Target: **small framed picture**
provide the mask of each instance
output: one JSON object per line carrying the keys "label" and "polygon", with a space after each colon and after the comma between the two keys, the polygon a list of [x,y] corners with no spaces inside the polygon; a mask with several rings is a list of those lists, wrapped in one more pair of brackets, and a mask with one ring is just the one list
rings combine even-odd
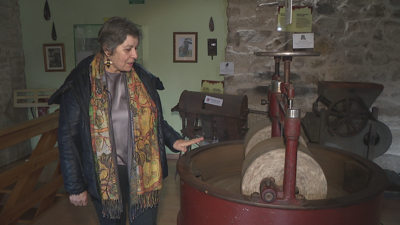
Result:
{"label": "small framed picture", "polygon": [[197,39],[198,33],[196,32],[174,32],[173,35],[173,62],[180,62],[197,63]]}
{"label": "small framed picture", "polygon": [[129,0],[129,4],[144,4],[145,2],[145,0]]}
{"label": "small framed picture", "polygon": [[44,57],[45,71],[47,72],[51,72],[66,71],[65,60],[65,55],[64,44],[43,44],[43,53]]}

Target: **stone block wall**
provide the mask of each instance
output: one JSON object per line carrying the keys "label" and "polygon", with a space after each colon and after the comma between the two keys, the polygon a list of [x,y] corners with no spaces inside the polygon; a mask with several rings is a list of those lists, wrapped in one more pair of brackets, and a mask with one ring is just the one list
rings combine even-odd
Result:
{"label": "stone block wall", "polygon": [[[0,0],[0,129],[11,126],[20,122],[28,120],[28,112],[26,108],[13,108],[13,91],[19,89],[26,89],[25,71],[24,73],[25,64],[22,38],[21,25],[19,17],[20,14],[19,9],[18,0]],[[28,141],[12,146],[6,149],[0,149],[0,166],[8,164],[30,154],[31,150],[30,141]]]}
{"label": "stone block wall", "polygon": [[[383,168],[400,172],[400,142],[398,138],[400,134],[400,34],[400,0],[385,1],[381,0],[340,0],[336,1],[328,0],[316,1],[302,0],[298,1],[294,0],[293,6],[313,6],[313,12],[312,31],[315,39],[315,46],[314,50],[322,54],[317,57],[294,57],[291,66],[291,80],[295,88],[296,96],[294,106],[301,108],[303,116],[310,111],[312,104],[317,99],[317,81],[326,81],[372,82],[382,84],[385,88],[373,105],[379,108],[379,120],[386,124],[391,130],[393,139],[390,149],[383,155],[373,160]],[[262,0],[228,0],[227,14],[228,18],[228,33],[226,51],[226,62],[235,62],[235,71],[234,75],[225,76],[225,94],[246,94],[249,98],[249,105],[250,109],[266,111],[266,107],[260,104],[261,99],[268,98],[262,85],[268,85],[275,70],[273,57],[255,57],[253,52],[292,50],[292,33],[276,31],[277,17],[277,9],[279,5],[284,5],[284,1]],[[258,119],[266,117],[250,113],[249,120],[250,128]],[[281,75],[283,75],[283,63],[281,63]]]}

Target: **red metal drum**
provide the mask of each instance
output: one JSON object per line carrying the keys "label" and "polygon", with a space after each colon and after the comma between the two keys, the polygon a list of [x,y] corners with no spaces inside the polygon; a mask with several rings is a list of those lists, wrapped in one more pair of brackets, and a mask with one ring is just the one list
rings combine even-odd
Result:
{"label": "red metal drum", "polygon": [[323,169],[328,182],[328,195],[326,199],[316,200],[308,200],[302,205],[277,205],[252,202],[250,196],[240,194],[241,171],[244,158],[243,141],[230,141],[205,146],[192,150],[179,159],[177,167],[180,177],[181,199],[181,209],[178,215],[178,225],[225,225],[238,224],[242,225],[269,224],[286,225],[290,224],[303,225],[339,224],[344,225],[379,225],[383,195],[388,181],[385,173],[380,167],[368,160],[354,154],[332,148],[309,144],[309,149]]}

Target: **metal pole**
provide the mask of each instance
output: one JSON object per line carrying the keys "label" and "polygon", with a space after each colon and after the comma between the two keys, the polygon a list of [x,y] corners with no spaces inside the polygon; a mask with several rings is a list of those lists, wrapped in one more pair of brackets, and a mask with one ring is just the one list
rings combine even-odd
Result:
{"label": "metal pole", "polygon": [[287,109],[285,124],[286,149],[283,186],[283,196],[284,200],[292,201],[296,199],[295,193],[296,183],[297,161],[297,153],[298,141],[300,133],[300,127],[301,121],[300,116],[301,112],[300,109]]}

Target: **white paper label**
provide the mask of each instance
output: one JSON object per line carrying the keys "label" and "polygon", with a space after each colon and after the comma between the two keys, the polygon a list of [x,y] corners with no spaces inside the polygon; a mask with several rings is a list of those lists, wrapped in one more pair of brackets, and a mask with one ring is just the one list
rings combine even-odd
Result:
{"label": "white paper label", "polygon": [[233,75],[234,73],[234,62],[220,62],[220,74],[224,74]]}
{"label": "white paper label", "polygon": [[218,106],[222,106],[223,102],[223,99],[221,99],[209,96],[206,95],[204,102],[204,103]]}
{"label": "white paper label", "polygon": [[314,34],[312,33],[299,33],[297,34],[293,34],[293,49],[311,48],[314,48]]}

